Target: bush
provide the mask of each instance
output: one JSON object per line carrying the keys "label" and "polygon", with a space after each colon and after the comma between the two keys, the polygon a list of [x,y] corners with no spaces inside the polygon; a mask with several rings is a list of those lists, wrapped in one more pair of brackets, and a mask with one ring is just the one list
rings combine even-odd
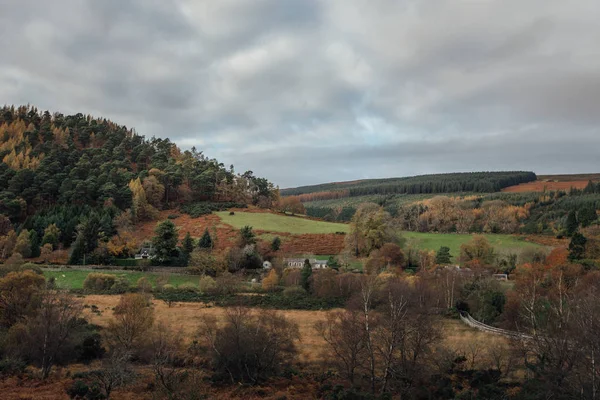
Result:
{"label": "bush", "polygon": [[19,375],[24,373],[26,368],[26,363],[20,360],[16,359],[9,358],[5,358],[0,360],[0,377]]}
{"label": "bush", "polygon": [[66,389],[66,393],[69,397],[71,399],[81,399],[85,398],[89,391],[89,389],[88,385],[84,382],[80,380],[75,380],[72,385]]}
{"label": "bush", "polygon": [[97,273],[93,272],[88,274],[83,284],[83,288],[87,290],[96,291],[107,291],[112,288],[116,281],[116,276],[112,274]]}
{"label": "bush", "polygon": [[212,277],[205,275],[200,278],[199,283],[199,291],[202,293],[209,293],[214,292],[217,286],[216,282]]}
{"label": "bush", "polygon": [[179,285],[178,284],[177,290],[183,292],[192,292],[194,293],[198,291],[198,287],[192,283],[190,282],[186,282]]}
{"label": "bush", "polygon": [[178,214],[170,214],[166,217],[171,220],[179,218],[181,216]]}
{"label": "bush", "polygon": [[152,285],[148,280],[146,277],[143,277],[139,278],[136,285],[139,291],[146,293],[153,291],[152,290]]}
{"label": "bush", "polygon": [[162,288],[163,291],[166,292],[172,292],[176,289],[175,288],[172,284],[164,284]]}
{"label": "bush", "polygon": [[123,276],[117,276],[114,284],[111,289],[111,293],[116,294],[122,294],[128,292],[130,289],[130,284],[128,280]]}
{"label": "bush", "polygon": [[284,297],[301,297],[306,296],[307,293],[302,287],[298,286],[291,286],[286,288],[285,288],[282,293]]}

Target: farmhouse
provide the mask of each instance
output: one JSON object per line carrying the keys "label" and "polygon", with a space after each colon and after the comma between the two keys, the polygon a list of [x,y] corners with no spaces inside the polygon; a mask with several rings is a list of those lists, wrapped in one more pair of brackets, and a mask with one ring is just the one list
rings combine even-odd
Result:
{"label": "farmhouse", "polygon": [[140,253],[135,254],[134,257],[136,259],[150,259],[154,258],[154,249],[151,247],[142,247],[139,252]]}
{"label": "farmhouse", "polygon": [[[306,259],[304,258],[285,258],[284,263],[287,267],[292,268],[302,268]],[[321,269],[327,267],[327,260],[308,259],[313,269]]]}

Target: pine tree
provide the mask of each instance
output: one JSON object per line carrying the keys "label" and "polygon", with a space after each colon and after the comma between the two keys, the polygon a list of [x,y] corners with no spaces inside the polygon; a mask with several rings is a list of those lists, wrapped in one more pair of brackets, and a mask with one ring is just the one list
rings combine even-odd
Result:
{"label": "pine tree", "polygon": [[211,249],[213,246],[213,241],[209,232],[206,228],[203,234],[203,235],[199,241],[198,246],[199,248],[206,249]]}
{"label": "pine tree", "polygon": [[451,259],[450,248],[445,246],[440,247],[440,248],[436,254],[436,263],[439,265],[448,265],[451,263]]}
{"label": "pine tree", "polygon": [[584,259],[587,240],[581,233],[575,232],[572,237],[571,241],[569,245],[569,254],[568,258],[572,261]]}
{"label": "pine tree", "polygon": [[239,236],[239,240],[238,247],[242,248],[248,245],[257,243],[256,242],[256,238],[251,226],[245,226],[240,229]]}
{"label": "pine tree", "polygon": [[155,230],[155,236],[153,237],[152,242],[155,252],[155,256],[161,263],[169,263],[178,256],[178,252],[177,248],[178,238],[177,229],[173,222],[169,220],[167,220],[158,224]]}
{"label": "pine tree", "polygon": [[303,288],[308,292],[310,288],[310,278],[312,274],[312,265],[311,265],[309,260],[305,258],[303,269],[302,267],[300,283]]}
{"label": "pine tree", "polygon": [[579,223],[578,223],[576,214],[575,210],[572,210],[568,213],[565,225],[566,235],[570,237],[577,231]]}
{"label": "pine tree", "polygon": [[39,237],[36,231],[32,229],[29,233],[30,244],[31,252],[31,257],[39,257],[41,252],[40,246],[40,242]]}
{"label": "pine tree", "polygon": [[271,244],[271,250],[275,252],[279,250],[281,246],[281,240],[278,236],[274,238]]}
{"label": "pine tree", "polygon": [[194,249],[194,242],[188,230],[182,242],[182,249],[183,253],[188,255],[191,254]]}
{"label": "pine tree", "polygon": [[587,227],[592,224],[592,223],[598,219],[598,214],[597,216],[596,209],[592,206],[584,206],[578,213],[577,217],[582,226],[583,227]]}

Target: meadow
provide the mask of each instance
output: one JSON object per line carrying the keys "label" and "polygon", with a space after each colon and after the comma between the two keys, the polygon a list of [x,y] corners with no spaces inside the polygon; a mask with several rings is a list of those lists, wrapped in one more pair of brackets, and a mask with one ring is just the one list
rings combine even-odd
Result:
{"label": "meadow", "polygon": [[82,289],[84,280],[90,272],[96,272],[121,276],[127,279],[131,286],[135,286],[140,278],[146,277],[151,284],[155,287],[157,278],[163,275],[168,279],[168,284],[178,286],[185,283],[198,284],[199,277],[194,275],[176,274],[166,272],[162,273],[154,272],[125,271],[92,270],[90,269],[46,269],[42,272],[47,279],[54,277],[56,284],[59,288],[70,289]]}
{"label": "meadow", "polygon": [[258,230],[274,232],[284,232],[292,234],[329,234],[339,232],[347,233],[350,227],[346,224],[311,220],[305,218],[280,214],[266,213],[256,213],[236,211],[234,215],[230,215],[229,211],[215,213],[223,223],[230,225],[237,229],[247,226],[252,226],[254,230]]}
{"label": "meadow", "polygon": [[[455,261],[460,253],[460,246],[473,239],[473,235],[469,234],[437,233],[425,233],[404,231],[401,236],[406,239],[406,247],[411,246],[421,250],[432,250],[437,251],[441,246],[448,246]],[[483,234],[496,251],[501,253],[510,251],[517,254],[526,248],[535,248],[544,247],[539,244],[525,241],[522,237],[505,234]]]}

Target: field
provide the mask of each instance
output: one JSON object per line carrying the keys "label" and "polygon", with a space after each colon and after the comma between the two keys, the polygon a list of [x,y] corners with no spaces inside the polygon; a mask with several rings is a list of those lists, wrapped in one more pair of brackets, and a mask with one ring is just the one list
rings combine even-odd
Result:
{"label": "field", "polygon": [[[157,321],[161,321],[174,330],[179,330],[191,343],[201,323],[200,317],[205,314],[214,315],[219,318],[223,317],[225,309],[221,307],[212,307],[202,303],[176,303],[170,308],[163,302],[155,300],[153,302]],[[325,319],[326,311],[311,311],[287,310],[282,312],[285,316],[298,324],[300,332],[301,339],[297,344],[300,354],[299,361],[309,366],[323,360],[326,344],[313,328],[316,322]],[[500,337],[480,332],[467,327],[457,320],[440,319],[444,342],[458,351],[467,352],[469,347],[477,346],[482,353],[493,345],[507,345],[506,340]],[[91,312],[90,308],[86,308],[86,317],[93,323],[105,326],[112,317],[112,310],[119,300],[119,296],[97,295],[92,295],[84,297],[84,303],[89,306],[95,305],[101,314]]]}
{"label": "field", "polygon": [[[120,271],[89,270],[71,269],[52,270],[48,269],[43,271],[46,278],[55,277],[58,287],[68,289],[79,289],[83,288],[83,283],[85,279],[90,272],[98,272],[125,277],[131,286],[135,286],[138,280],[142,277],[146,277],[154,286],[157,278],[162,274],[157,272]],[[179,274],[175,274],[166,272],[169,284],[176,286],[186,283],[190,283],[197,285],[199,280],[198,276]]]}
{"label": "field", "polygon": [[[407,239],[407,244],[415,247],[421,249],[433,250],[437,251],[441,246],[445,246],[449,247],[454,260],[460,253],[460,246],[472,239],[472,235],[468,234],[447,234],[431,233],[411,232],[405,231],[401,235]],[[498,234],[484,234],[486,238],[495,249],[500,252],[509,250],[516,253],[520,253],[524,249],[530,247],[542,247],[539,244],[525,241],[522,237],[512,235]]]}
{"label": "field", "polygon": [[502,192],[514,193],[529,192],[535,192],[550,191],[563,190],[567,191],[572,188],[581,189],[585,188],[589,181],[585,180],[559,181],[538,180],[533,182],[524,183],[517,185],[508,187],[503,189]]}
{"label": "field", "polygon": [[329,234],[339,232],[348,232],[348,225],[339,223],[333,223],[321,221],[317,221],[304,218],[279,214],[267,213],[235,212],[235,215],[229,215],[229,211],[214,213],[220,218],[223,223],[227,224],[239,229],[245,226],[251,226],[256,230],[275,232],[281,232],[299,235],[304,234]]}

